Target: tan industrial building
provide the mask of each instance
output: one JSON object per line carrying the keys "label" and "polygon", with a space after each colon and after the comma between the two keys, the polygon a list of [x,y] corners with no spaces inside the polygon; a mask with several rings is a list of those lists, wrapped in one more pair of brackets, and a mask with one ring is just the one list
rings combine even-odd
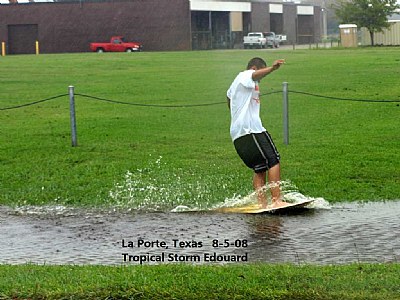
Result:
{"label": "tan industrial building", "polygon": [[[390,27],[388,29],[384,29],[383,32],[380,32],[374,33],[374,45],[396,46],[400,45],[400,20],[389,20]],[[371,40],[369,31],[365,28],[361,28],[361,45],[371,45]]]}

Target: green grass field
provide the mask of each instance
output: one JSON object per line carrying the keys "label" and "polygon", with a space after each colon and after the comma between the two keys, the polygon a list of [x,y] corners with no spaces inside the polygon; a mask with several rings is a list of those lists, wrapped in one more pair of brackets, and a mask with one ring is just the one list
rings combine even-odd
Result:
{"label": "green grass field", "polygon": [[[229,113],[225,104],[200,107],[170,108],[132,106],[102,102],[76,95],[76,107],[79,147],[71,147],[68,96],[60,98],[24,108],[0,111],[0,161],[2,166],[0,203],[8,205],[37,204],[109,205],[142,206],[144,201],[158,203],[152,207],[169,208],[179,204],[209,206],[237,194],[246,195],[252,190],[251,174],[237,157],[229,137]],[[69,85],[74,85],[76,93],[132,103],[166,105],[187,105],[225,102],[226,90],[237,73],[243,69],[251,57],[262,55],[269,63],[278,58],[286,58],[286,64],[278,71],[263,80],[261,93],[281,91],[283,81],[289,82],[289,89],[335,97],[381,100],[400,100],[398,81],[400,70],[399,48],[375,49],[354,50],[222,51],[116,54],[65,54],[32,56],[8,56],[1,58],[1,73],[0,108],[11,107],[66,93]],[[274,137],[282,156],[282,179],[291,181],[304,195],[324,198],[331,202],[339,201],[400,199],[400,162],[399,103],[374,103],[338,101],[290,93],[290,146],[283,145],[282,122],[282,95],[278,93],[263,97],[262,116],[264,124]],[[129,198],[125,188],[125,197],[111,198],[110,192],[123,189],[116,186],[127,186],[126,175],[129,170],[132,174],[130,186],[142,191]],[[149,185],[155,188],[143,192]]]}
{"label": "green grass field", "polygon": [[124,267],[88,266],[36,266],[32,265],[16,266],[0,266],[0,295],[0,299],[164,299],[252,299],[295,300],[314,299],[335,300],[339,299],[348,300],[400,300],[399,264],[384,265],[355,264],[346,266],[302,266],[280,265],[254,265],[208,266],[172,265]]}
{"label": "green grass field", "polygon": [[[229,113],[225,104],[197,107],[173,108],[131,106],[97,101],[80,96],[76,97],[78,147],[71,147],[68,96],[23,108],[0,111],[0,205],[34,205],[53,204],[93,206],[109,205],[133,208],[169,209],[179,204],[208,207],[236,194],[247,195],[251,190],[251,171],[246,169],[235,153],[229,135]],[[399,100],[400,50],[395,48],[366,48],[356,50],[226,51],[114,54],[67,54],[31,56],[8,56],[0,58],[0,109],[15,106],[66,93],[68,85],[74,85],[77,93],[131,103],[169,105],[208,104],[224,102],[226,90],[237,73],[244,69],[250,57],[261,56],[269,62],[285,57],[287,64],[262,82],[262,93],[281,90],[282,82],[287,81],[291,90],[345,98],[381,100]],[[341,266],[246,265],[234,266],[146,266],[124,267],[89,266],[0,266],[0,299],[295,299],[399,299],[399,264],[374,265],[357,265]],[[281,93],[263,97],[262,114],[264,124],[274,137],[282,156],[282,180],[293,182],[304,195],[324,198],[331,202],[366,200],[392,200],[400,198],[400,161],[399,102],[377,103],[338,101],[290,93],[290,146],[283,145]]]}

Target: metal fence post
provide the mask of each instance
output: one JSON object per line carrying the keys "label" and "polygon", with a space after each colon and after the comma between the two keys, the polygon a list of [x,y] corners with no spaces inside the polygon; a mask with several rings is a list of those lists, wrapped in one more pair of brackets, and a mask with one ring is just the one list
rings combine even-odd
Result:
{"label": "metal fence post", "polygon": [[289,112],[288,93],[288,84],[287,82],[283,82],[283,141],[285,145],[288,145],[289,143]]}
{"label": "metal fence post", "polygon": [[68,89],[69,89],[70,109],[70,113],[71,129],[72,147],[76,147],[77,145],[77,133],[76,126],[75,107],[74,90],[74,86],[69,86]]}

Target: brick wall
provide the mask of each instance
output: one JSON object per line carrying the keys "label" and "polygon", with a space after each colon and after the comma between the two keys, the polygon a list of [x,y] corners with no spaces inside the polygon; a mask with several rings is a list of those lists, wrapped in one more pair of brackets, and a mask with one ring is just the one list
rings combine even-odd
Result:
{"label": "brick wall", "polygon": [[0,41],[9,42],[9,25],[37,24],[41,53],[83,52],[89,51],[89,42],[106,42],[114,35],[123,35],[129,41],[139,41],[143,43],[145,51],[176,50],[191,50],[190,15],[189,0],[132,0],[130,1],[96,2],[68,3],[35,3],[12,5],[0,5]]}

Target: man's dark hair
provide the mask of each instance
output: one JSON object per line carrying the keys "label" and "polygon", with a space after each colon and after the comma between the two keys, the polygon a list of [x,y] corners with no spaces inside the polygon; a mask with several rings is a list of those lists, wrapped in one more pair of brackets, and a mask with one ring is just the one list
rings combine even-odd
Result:
{"label": "man's dark hair", "polygon": [[265,61],[262,58],[256,57],[254,58],[253,58],[249,61],[247,66],[247,70],[251,69],[254,65],[255,67],[256,65],[257,69],[265,68],[267,65]]}

